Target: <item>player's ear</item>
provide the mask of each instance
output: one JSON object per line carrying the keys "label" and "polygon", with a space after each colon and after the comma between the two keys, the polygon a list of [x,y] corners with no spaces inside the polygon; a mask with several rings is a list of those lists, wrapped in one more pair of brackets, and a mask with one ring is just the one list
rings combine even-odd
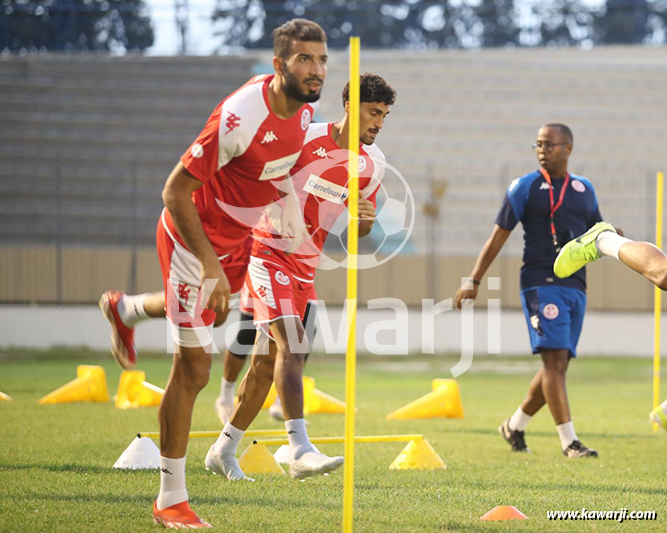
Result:
{"label": "player's ear", "polygon": [[284,59],[280,57],[274,55],[273,60],[273,64],[274,70],[277,75],[282,75],[282,71],[284,63]]}
{"label": "player's ear", "polygon": [[344,104],[344,109],[345,113],[349,113],[349,101],[346,101]]}

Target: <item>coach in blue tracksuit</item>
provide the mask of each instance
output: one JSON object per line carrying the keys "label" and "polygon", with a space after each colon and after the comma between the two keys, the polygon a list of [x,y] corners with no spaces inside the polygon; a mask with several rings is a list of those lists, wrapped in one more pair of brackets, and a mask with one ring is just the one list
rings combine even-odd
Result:
{"label": "coach in blue tracksuit", "polygon": [[565,377],[570,358],[576,357],[576,347],[581,331],[586,305],[586,276],[584,268],[565,280],[554,277],[553,264],[559,250],[566,242],[588,230],[592,225],[602,220],[593,186],[587,179],[567,172],[568,160],[573,148],[573,136],[570,128],[561,124],[547,124],[539,129],[537,139],[533,146],[541,169],[514,180],[509,186],[492,233],[479,255],[469,280],[459,290],[456,296],[456,304],[459,309],[463,299],[474,299],[483,276],[518,222],[522,223],[524,230],[524,251],[521,272],[521,299],[529,331],[532,351],[541,355],[543,366],[534,377],[525,400],[515,413],[497,429],[511,446],[513,451],[528,452],[524,436],[524,431],[531,418],[547,403],[556,423],[563,453],[568,457],[584,457],[597,456],[597,452],[584,446],[578,439],[572,422],[568,403]]}

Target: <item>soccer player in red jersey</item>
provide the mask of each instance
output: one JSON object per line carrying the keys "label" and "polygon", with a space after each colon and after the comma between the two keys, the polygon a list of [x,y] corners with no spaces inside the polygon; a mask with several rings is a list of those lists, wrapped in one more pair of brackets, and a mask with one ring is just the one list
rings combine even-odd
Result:
{"label": "soccer player in red jersey", "polygon": [[[215,411],[224,427],[234,410],[236,391],[236,382],[243,368],[248,355],[252,352],[256,336],[256,329],[253,322],[252,299],[247,285],[245,283],[239,297],[241,311],[238,323],[239,329],[232,345],[228,346],[223,358],[223,371],[219,396],[215,399]],[[305,355],[305,362],[307,362],[317,330],[316,326],[318,302],[317,294],[313,283],[312,293],[307,304],[303,321],[303,326],[309,342],[308,351]],[[284,421],[284,416],[280,399],[276,396],[274,403],[268,408],[269,415],[275,420]]]}
{"label": "soccer player in red jersey", "polygon": [[[241,289],[246,271],[244,247],[252,228],[280,190],[285,195],[286,209],[282,211],[283,235],[294,237],[291,242],[297,245],[306,232],[302,213],[288,174],[298,159],[326,76],[327,47],[325,33],[316,23],[295,18],[274,31],[274,75],[255,77],[219,104],[199,136],[182,157],[169,177],[162,195],[165,205],[157,230],[157,244],[166,295],[166,315],[171,324],[175,347],[173,367],[160,408],[161,489],[153,508],[155,521],[167,527],[210,527],[189,508],[185,480],[185,459],[193,407],[196,397],[209,380],[212,340],[209,327],[227,317],[230,294]],[[102,302],[103,311],[114,325],[119,314],[116,295],[106,294]],[[132,339],[122,339],[119,331],[118,342],[126,350],[129,367],[133,363],[130,350]]]}
{"label": "soccer player in red jersey", "polygon": [[[349,194],[347,166],[348,162],[349,90],[347,85],[343,91],[344,117],[340,122],[312,124],[309,128],[302,153],[291,173],[292,180],[303,207],[305,221],[311,235],[294,253],[288,253],[289,243],[282,238],[280,207],[277,203],[269,207],[253,231],[254,242],[246,282],[253,299],[254,320],[261,334],[257,339],[250,368],[239,388],[239,403],[216,443],[211,448],[206,458],[207,467],[217,464],[236,465],[235,452],[246,429],[259,412],[274,379],[283,408],[291,453],[290,474],[297,479],[328,472],[342,465],[343,457],[328,457],[318,451],[308,438],[303,412],[302,370],[308,343],[302,324],[307,303],[311,294],[319,257],[328,233],[345,209]],[[374,142],[395,100],[396,93],[379,75],[363,74],[360,81],[361,108],[360,112],[359,201],[359,237],[370,234],[375,217],[376,194],[384,173],[385,157]]]}

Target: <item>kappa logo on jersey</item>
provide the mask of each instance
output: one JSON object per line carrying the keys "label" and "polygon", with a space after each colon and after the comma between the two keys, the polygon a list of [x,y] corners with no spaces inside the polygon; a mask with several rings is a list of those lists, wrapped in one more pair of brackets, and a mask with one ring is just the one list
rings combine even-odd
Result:
{"label": "kappa logo on jersey", "polygon": [[314,174],[311,174],[306,181],[303,187],[303,190],[320,198],[339,204],[343,204],[347,199],[349,195],[349,189],[328,181]]}
{"label": "kappa logo on jersey", "polygon": [[263,139],[260,144],[264,144],[272,142],[278,140],[278,138],[274,133],[273,131],[267,131]]}
{"label": "kappa logo on jersey", "polygon": [[538,190],[548,190],[552,187],[545,181],[540,185],[540,189]]}
{"label": "kappa logo on jersey", "polygon": [[197,143],[191,147],[191,155],[195,158],[201,158],[204,154],[204,150],[201,144]]}
{"label": "kappa logo on jersey", "polygon": [[225,135],[231,132],[240,125],[240,117],[236,115],[232,112],[230,111],[226,122],[227,130],[225,134]]}
{"label": "kappa logo on jersey", "polygon": [[324,147],[319,147],[319,148],[312,152],[315,155],[317,155],[322,158],[326,158],[328,159],[329,157]]}
{"label": "kappa logo on jersey", "polygon": [[260,181],[279,178],[287,174],[295,164],[301,152],[297,152],[283,158],[271,161],[266,163],[259,178]]}
{"label": "kappa logo on jersey", "polygon": [[307,107],[303,112],[301,116],[301,126],[303,131],[307,130],[311,122],[311,113],[310,111]]}
{"label": "kappa logo on jersey", "polygon": [[187,283],[178,283],[178,293],[179,299],[183,302],[187,304],[188,301],[190,296],[191,289]]}
{"label": "kappa logo on jersey", "polygon": [[275,278],[278,283],[284,286],[289,285],[290,283],[290,278],[281,271],[277,271],[275,275]]}
{"label": "kappa logo on jersey", "polygon": [[558,317],[559,313],[559,308],[554,304],[547,304],[544,308],[542,313],[544,317],[550,320],[552,320]]}
{"label": "kappa logo on jersey", "polygon": [[577,180],[573,180],[572,183],[572,188],[576,191],[580,193],[581,193],[585,192],[586,188],[584,184],[581,181]]}

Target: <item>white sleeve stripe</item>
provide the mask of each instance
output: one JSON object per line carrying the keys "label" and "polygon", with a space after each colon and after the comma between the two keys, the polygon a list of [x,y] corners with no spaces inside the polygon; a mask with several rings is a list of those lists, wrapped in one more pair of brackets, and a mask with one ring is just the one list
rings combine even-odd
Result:
{"label": "white sleeve stripe", "polygon": [[[243,155],[248,149],[262,124],[270,114],[264,101],[263,92],[264,83],[257,82],[240,90],[225,100],[220,110],[218,171],[222,166],[227,164],[234,158]],[[230,131],[230,126],[235,122],[239,125]]]}

